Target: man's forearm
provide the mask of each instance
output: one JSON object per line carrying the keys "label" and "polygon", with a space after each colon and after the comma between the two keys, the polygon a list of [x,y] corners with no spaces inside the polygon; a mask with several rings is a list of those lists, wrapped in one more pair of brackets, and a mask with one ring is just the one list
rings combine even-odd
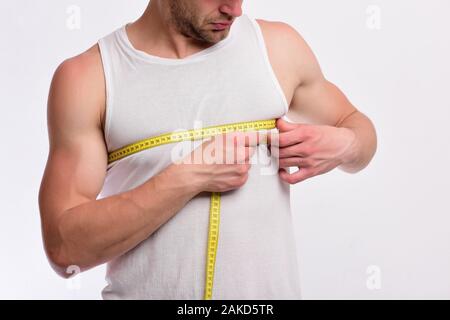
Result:
{"label": "man's forearm", "polygon": [[353,132],[355,139],[344,156],[343,163],[338,167],[342,170],[349,173],[355,173],[366,167],[370,162],[376,152],[377,144],[377,140],[376,131],[370,119],[361,112],[357,111],[338,124],[337,127],[347,128]]}
{"label": "man's forearm", "polygon": [[57,272],[61,274],[68,265],[77,265],[82,271],[108,261],[115,257],[120,255],[131,249],[149,236],[174,215],[192,198],[199,192],[189,179],[187,171],[177,170],[181,167],[172,165],[142,185],[127,192],[102,199],[92,201],[70,209],[63,213],[58,225],[60,242],[57,261],[59,270]]}

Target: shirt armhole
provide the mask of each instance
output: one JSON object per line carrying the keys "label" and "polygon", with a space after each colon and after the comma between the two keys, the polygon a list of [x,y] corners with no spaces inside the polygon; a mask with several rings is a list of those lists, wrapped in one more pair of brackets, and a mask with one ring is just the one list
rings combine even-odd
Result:
{"label": "shirt armhole", "polygon": [[252,24],[257,37],[258,43],[261,50],[263,54],[263,58],[266,65],[269,71],[269,73],[275,86],[281,97],[283,104],[285,108],[285,112],[288,113],[289,107],[286,97],[278,80],[269,59],[268,50],[264,38],[261,28],[259,24],[255,18],[248,16],[248,17]]}

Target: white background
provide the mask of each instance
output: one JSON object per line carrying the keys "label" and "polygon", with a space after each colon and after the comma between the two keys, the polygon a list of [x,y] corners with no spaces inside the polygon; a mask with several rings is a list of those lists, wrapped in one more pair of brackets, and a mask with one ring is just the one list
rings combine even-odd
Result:
{"label": "white background", "polygon": [[[336,170],[292,186],[292,209],[295,216],[303,297],[307,299],[339,299],[450,298],[450,168],[449,122],[450,36],[450,2],[446,0],[341,0],[294,1],[290,0],[245,0],[245,12],[255,17],[287,22],[298,30],[313,49],[327,78],[340,87],[354,105],[372,119],[378,132],[378,151],[372,162],[365,170],[353,175]],[[60,278],[51,270],[43,251],[37,198],[40,182],[47,158],[48,146],[46,120],[46,103],[50,80],[55,69],[64,59],[81,53],[103,36],[138,17],[147,4],[146,0],[97,1],[78,0],[0,1],[1,48],[0,53],[0,135],[2,151],[0,188],[1,204],[0,229],[0,299],[74,299],[78,298],[99,299],[104,284],[104,265],[79,275],[75,283]],[[81,29],[71,30],[68,9],[73,4],[81,9]],[[369,8],[371,4],[380,9],[380,29],[375,28],[378,19]]]}

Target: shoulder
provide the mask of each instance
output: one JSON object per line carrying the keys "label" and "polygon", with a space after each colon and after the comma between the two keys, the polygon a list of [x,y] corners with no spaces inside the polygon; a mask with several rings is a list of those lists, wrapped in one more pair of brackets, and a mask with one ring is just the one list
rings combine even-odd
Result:
{"label": "shoulder", "polygon": [[272,21],[261,19],[255,19],[261,28],[264,34],[270,37],[277,37],[281,41],[295,42],[295,44],[299,44],[303,39],[297,30],[293,27],[287,23],[279,21]]}
{"label": "shoulder", "polygon": [[309,77],[315,77],[320,76],[321,72],[317,59],[310,46],[301,34],[292,26],[287,23],[278,21],[271,21],[260,19],[255,19],[259,25],[264,36],[269,53],[276,58],[281,59],[283,63],[287,64],[286,68],[288,68],[294,72],[300,77],[299,82],[303,82]]}
{"label": "shoulder", "polygon": [[294,53],[300,53],[306,50],[308,46],[306,42],[297,30],[288,24],[284,22],[274,21],[269,21],[260,19],[256,19],[266,40],[268,45],[283,51],[290,55],[294,55]]}
{"label": "shoulder", "polygon": [[102,85],[103,75],[102,64],[100,55],[100,51],[97,44],[96,44],[84,52],[76,56],[64,60],[57,68],[53,77],[53,84],[57,85],[60,89],[72,91],[81,88],[87,90],[92,87],[94,88]]}
{"label": "shoulder", "polygon": [[77,111],[79,115],[81,111],[86,116],[91,117],[92,121],[101,121],[105,99],[105,88],[103,70],[99,48],[97,44],[84,52],[76,56],[64,60],[57,68],[54,73],[51,85],[49,97],[49,112],[70,115]]}
{"label": "shoulder", "polygon": [[60,78],[69,78],[83,81],[88,81],[91,76],[98,74],[102,67],[101,62],[100,51],[97,44],[96,44],[84,52],[76,56],[67,59],[62,62],[58,67],[55,72],[55,76],[57,80],[63,80]]}
{"label": "shoulder", "polygon": [[303,37],[295,28],[288,24],[284,22],[276,21],[271,21],[260,19],[255,19],[262,31],[265,37],[271,45],[275,45],[281,49],[288,50],[287,52],[288,54],[299,53],[304,53],[311,49]]}

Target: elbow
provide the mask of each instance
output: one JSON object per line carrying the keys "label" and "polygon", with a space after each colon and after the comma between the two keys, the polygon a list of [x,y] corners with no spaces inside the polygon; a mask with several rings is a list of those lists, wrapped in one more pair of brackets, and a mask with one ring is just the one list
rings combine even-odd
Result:
{"label": "elbow", "polygon": [[71,248],[63,243],[60,243],[57,248],[52,248],[46,247],[46,254],[50,265],[57,275],[65,279],[67,279],[75,276],[78,274],[100,265],[103,261],[98,257],[90,255],[82,254],[85,250],[78,248]]}
{"label": "elbow", "polygon": [[56,274],[65,279],[67,279],[75,275],[75,273],[80,273],[81,269],[80,265],[77,261],[76,257],[71,254],[69,255],[67,247],[63,238],[61,235],[62,234],[60,228],[55,227],[51,228],[48,227],[43,229],[43,237],[44,251],[46,255],[48,261],[51,267],[55,272]]}
{"label": "elbow", "polygon": [[82,253],[87,250],[79,246],[79,241],[75,241],[69,236],[71,233],[67,228],[67,224],[64,224],[64,221],[60,221],[57,227],[53,228],[51,233],[47,232],[44,232],[44,243],[47,259],[51,267],[56,273],[56,274],[65,279],[73,277],[82,272],[92,267],[88,264],[92,262],[87,255]]}
{"label": "elbow", "polygon": [[48,262],[57,275],[65,279],[73,277],[82,272],[86,271],[103,263],[100,256],[96,254],[86,245],[86,241],[82,241],[80,236],[78,234],[65,220],[61,220],[57,225],[52,228],[48,228],[44,229],[44,247]]}
{"label": "elbow", "polygon": [[351,161],[343,161],[345,162],[338,167],[342,170],[347,173],[354,174],[359,172],[367,168],[374,158],[377,151],[378,145],[378,140],[376,130],[372,123],[369,121],[371,129],[362,134],[363,138],[355,139],[353,145],[348,149],[350,150],[348,159]]}
{"label": "elbow", "polygon": [[49,253],[48,251],[47,256],[48,260],[52,268],[56,273],[56,274],[65,279],[66,279],[70,278],[73,274],[65,271],[70,271],[70,269],[76,268],[76,265],[73,265],[66,260],[64,260],[57,254]]}
{"label": "elbow", "polygon": [[77,275],[83,271],[83,269],[80,264],[76,262],[76,259],[69,259],[65,253],[62,245],[57,249],[46,248],[47,259],[48,259],[50,265],[57,275],[64,279],[67,279]]}
{"label": "elbow", "polygon": [[339,166],[340,169],[345,172],[351,174],[355,174],[360,172],[367,168],[372,161],[374,157],[376,151],[376,147],[373,149],[367,154],[363,157],[358,158],[354,161],[351,163],[344,164]]}
{"label": "elbow", "polygon": [[49,263],[52,268],[56,273],[56,274],[65,279],[73,277],[80,273],[89,269],[90,267],[87,263],[86,257],[82,254],[82,250],[69,245],[69,243],[60,238],[59,240],[50,242],[51,241],[46,242],[45,247],[45,252]]}

